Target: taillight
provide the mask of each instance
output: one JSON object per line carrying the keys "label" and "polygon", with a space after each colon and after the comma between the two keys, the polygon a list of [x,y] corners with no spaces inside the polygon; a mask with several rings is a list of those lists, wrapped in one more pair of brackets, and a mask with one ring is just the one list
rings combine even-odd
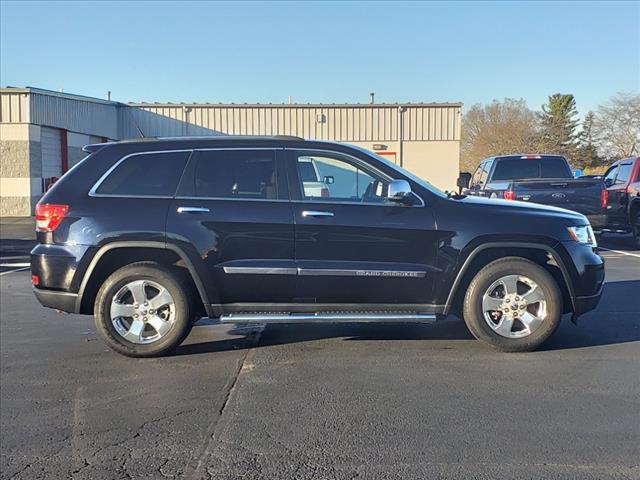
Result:
{"label": "taillight", "polygon": [[515,192],[510,190],[503,192],[503,198],[507,200],[515,200]]}
{"label": "taillight", "polygon": [[55,230],[61,222],[69,210],[69,205],[41,204],[36,204],[36,232],[51,232]]}
{"label": "taillight", "polygon": [[602,189],[601,192],[601,208],[606,208],[608,204],[608,190],[606,189]]}
{"label": "taillight", "polygon": [[330,192],[328,188],[324,187],[322,187],[321,190],[321,197],[325,198],[330,197]]}
{"label": "taillight", "polygon": [[31,276],[32,280],[32,285],[34,286],[38,286],[39,284],[39,276],[34,274],[34,275]]}

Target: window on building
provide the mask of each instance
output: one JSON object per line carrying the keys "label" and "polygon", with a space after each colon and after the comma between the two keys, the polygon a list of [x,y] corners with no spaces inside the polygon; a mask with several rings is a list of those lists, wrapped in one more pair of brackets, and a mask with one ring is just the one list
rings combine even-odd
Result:
{"label": "window on building", "polygon": [[135,196],[173,196],[189,156],[189,152],[155,152],[153,153],[135,154],[124,159],[102,183],[97,189],[96,193],[102,195]]}
{"label": "window on building", "polygon": [[179,190],[180,196],[191,196],[207,198],[271,199],[277,199],[277,184],[274,152],[265,150],[213,150],[211,151],[198,151],[194,152],[188,174],[185,175],[185,179]]}

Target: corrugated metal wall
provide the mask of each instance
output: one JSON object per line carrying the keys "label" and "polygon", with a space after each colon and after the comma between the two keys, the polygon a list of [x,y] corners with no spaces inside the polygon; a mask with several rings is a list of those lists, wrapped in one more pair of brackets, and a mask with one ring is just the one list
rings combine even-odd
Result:
{"label": "corrugated metal wall", "polygon": [[16,91],[3,91],[0,95],[0,123],[29,123],[29,91],[17,89]]}
{"label": "corrugated metal wall", "polygon": [[[348,105],[344,106],[258,105],[183,105],[161,104],[133,104],[135,117],[141,130],[145,132],[156,130],[158,119],[173,119],[182,130],[172,134],[185,135],[184,124],[204,129],[201,133],[190,132],[191,135],[219,132],[242,135],[293,135],[305,138],[353,142],[398,141],[400,113],[398,105]],[[460,139],[460,104],[422,104],[404,106],[403,121],[403,141],[456,141]],[[143,110],[151,115],[142,115]]]}
{"label": "corrugated metal wall", "polygon": [[110,102],[102,102],[94,100],[84,100],[80,98],[70,98],[48,94],[42,94],[31,92],[31,116],[30,123],[66,129],[78,133],[89,134],[116,139],[118,134],[117,123],[117,104]]}
{"label": "corrugated metal wall", "polygon": [[59,177],[62,173],[61,139],[61,130],[53,128],[42,127],[41,132],[42,171],[42,178]]}
{"label": "corrugated metal wall", "polygon": [[174,116],[165,115],[164,112],[154,112],[127,106],[120,106],[118,113],[118,139],[135,138],[143,136],[188,136],[211,135],[220,135],[221,133],[216,131],[186,122],[179,114],[184,113],[180,108],[174,113]]}
{"label": "corrugated metal wall", "polygon": [[236,105],[132,104],[126,105],[92,98],[31,89],[2,89],[0,118],[3,123],[29,123],[66,129],[70,131],[113,139],[135,138],[142,136],[174,136],[230,134],[247,135],[296,135],[304,138],[353,142],[397,142],[402,121],[403,141],[460,141],[461,104],[407,104],[402,106],[389,104],[321,105]]}

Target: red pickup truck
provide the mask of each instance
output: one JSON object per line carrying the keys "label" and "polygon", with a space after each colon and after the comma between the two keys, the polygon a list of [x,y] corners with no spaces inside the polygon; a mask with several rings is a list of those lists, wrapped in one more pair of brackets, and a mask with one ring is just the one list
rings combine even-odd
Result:
{"label": "red pickup truck", "polygon": [[640,250],[640,157],[631,157],[617,161],[609,167],[604,176],[605,197],[604,201],[605,205],[603,224],[603,231],[610,231],[633,232],[635,247]]}

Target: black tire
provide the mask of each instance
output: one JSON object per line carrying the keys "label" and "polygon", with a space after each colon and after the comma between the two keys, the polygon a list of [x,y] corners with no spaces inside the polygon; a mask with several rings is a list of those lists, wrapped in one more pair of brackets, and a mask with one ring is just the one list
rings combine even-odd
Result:
{"label": "black tire", "polygon": [[[180,344],[190,332],[195,318],[188,285],[173,271],[169,268],[153,262],[139,262],[120,268],[110,275],[100,289],[96,297],[94,308],[94,317],[97,330],[102,338],[109,347],[120,354],[132,357],[151,357],[164,355]],[[165,288],[173,298],[175,309],[173,324],[166,334],[152,343],[143,344],[133,343],[122,336],[116,329],[111,320],[111,303],[114,296],[126,285],[134,280],[149,280],[158,284]]]}
{"label": "black tire", "polygon": [[636,211],[633,220],[632,228],[633,236],[633,243],[635,248],[639,250],[640,250],[640,211]]}
{"label": "black tire", "polygon": [[[562,294],[555,280],[550,273],[535,263],[520,257],[506,257],[490,263],[478,272],[469,285],[464,300],[463,310],[465,323],[475,338],[482,341],[503,352],[523,352],[535,350],[550,337],[557,328],[561,319],[563,307],[563,299]],[[519,338],[509,338],[496,333],[489,325],[483,314],[482,305],[482,299],[485,292],[498,280],[506,275],[520,275],[528,277],[539,286],[544,294],[547,309],[545,318],[541,325],[529,335]]]}

